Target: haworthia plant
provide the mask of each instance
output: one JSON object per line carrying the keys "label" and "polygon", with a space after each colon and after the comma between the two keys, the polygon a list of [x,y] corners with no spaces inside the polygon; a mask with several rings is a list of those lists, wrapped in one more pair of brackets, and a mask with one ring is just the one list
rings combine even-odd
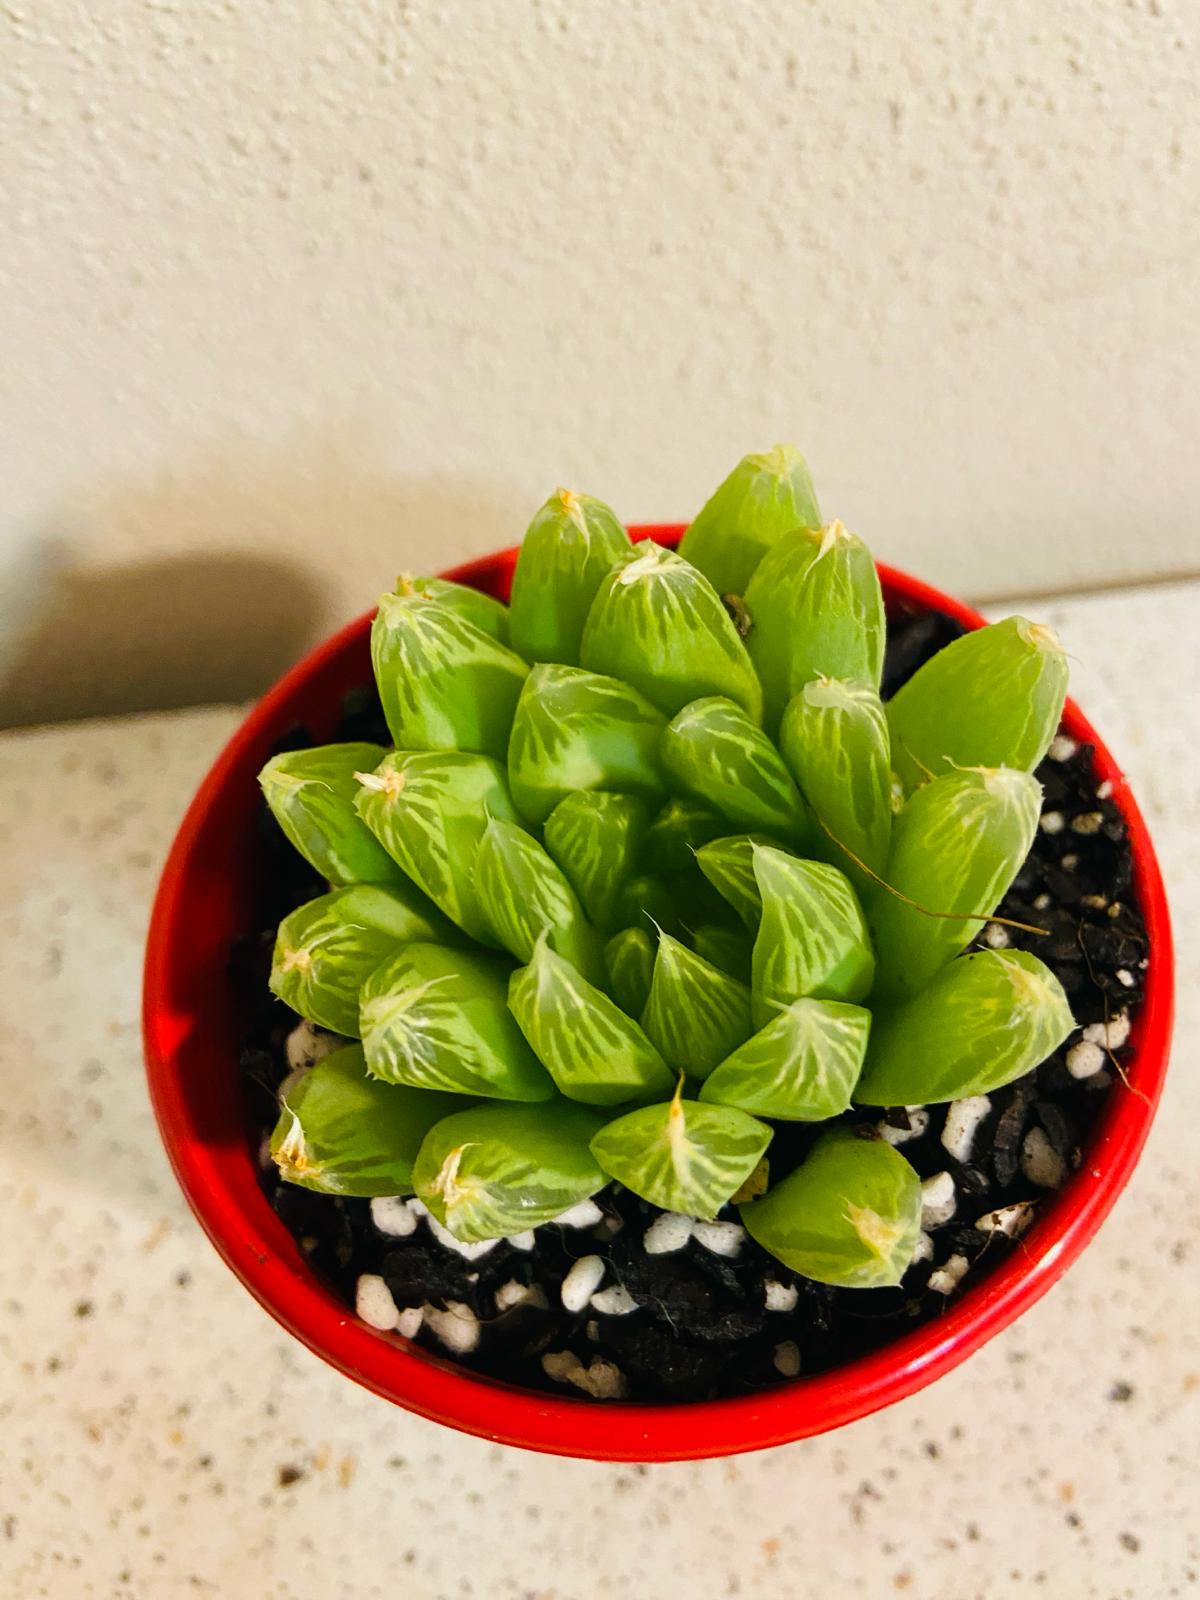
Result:
{"label": "haworthia plant", "polygon": [[797,860],[777,850],[759,845],[753,852],[753,868],[762,901],[762,913],[754,946],[752,976],[755,1022],[761,1027],[777,1007],[802,997],[857,1002],[869,995],[875,974],[875,956],[863,913],[850,883],[842,873],[825,863]]}
{"label": "haworthia plant", "polygon": [[544,846],[563,871],[590,921],[601,931],[610,931],[615,925],[618,903],[628,882],[636,877],[650,825],[648,807],[638,796],[586,790],[566,795],[547,817],[544,830]]}
{"label": "haworthia plant", "polygon": [[670,1102],[634,1110],[607,1124],[591,1141],[592,1154],[607,1174],[644,1199],[667,1210],[702,1218],[712,1218],[753,1172],[772,1138],[770,1128],[738,1108],[685,1101],[678,1091]]}
{"label": "haworthia plant", "polygon": [[589,1149],[589,1141],[604,1124],[604,1114],[584,1105],[560,1099],[538,1106],[493,1103],[454,1113],[435,1124],[425,1137],[413,1165],[412,1188],[437,1219],[464,1243],[514,1235],[552,1219],[605,1186],[606,1177]]}
{"label": "haworthia plant", "polygon": [[876,1288],[898,1284],[911,1260],[920,1233],[921,1187],[916,1172],[898,1151],[885,1142],[862,1140],[846,1128],[825,1133],[803,1163],[765,1196],[741,1207],[742,1221],[753,1238],[798,1273],[817,1281],[845,1287]]}
{"label": "haworthia plant", "polygon": [[506,1100],[533,1101],[550,1099],[554,1086],[544,1066],[529,1047],[508,1005],[509,963],[499,956],[412,943],[375,969],[360,991],[360,1026],[368,1071],[387,1082]]}
{"label": "haworthia plant", "polygon": [[462,750],[504,757],[515,706],[529,668],[527,662],[459,611],[416,595],[388,594],[381,596],[371,635],[372,662],[388,727],[398,748],[414,750]]}
{"label": "haworthia plant", "polygon": [[1052,629],[1015,616],[968,633],[933,656],[897,693],[887,707],[895,770],[908,790],[954,766],[1008,766],[1030,771],[1042,760],[1058,727],[1066,696],[1068,668],[1063,647]]}
{"label": "haworthia plant", "polygon": [[741,707],[722,697],[708,697],[691,702],[671,720],[661,740],[662,762],[669,780],[682,792],[703,800],[741,827],[774,833],[787,840],[798,841],[810,834],[810,814],[777,749]]}
{"label": "haworthia plant", "polygon": [[631,1017],[640,1018],[649,996],[656,956],[657,944],[648,927],[637,926],[621,930],[608,941],[603,952],[609,991],[623,1011]]}
{"label": "haworthia plant", "polygon": [[752,1032],[750,989],[666,933],[660,934],[649,993],[641,1017],[641,1025],[671,1067],[694,1078],[702,1078]]}
{"label": "haworthia plant", "polygon": [[[990,1092],[1036,1067],[1075,1026],[1063,990],[1038,957],[1007,949],[961,954],[1019,872],[1036,826],[1041,793],[1031,771],[1054,733],[1065,687],[1066,661],[1049,631],[1017,618],[970,635],[933,658],[884,709],[879,696],[885,626],[878,576],[863,541],[820,516],[802,456],[781,446],[739,463],[694,521],[678,555],[651,542],[635,546],[603,503],[560,490],[536,513],[517,563],[511,607],[448,579],[404,579],[382,600],[371,638],[376,681],[395,750],[358,742],[278,755],[261,774],[264,795],[285,834],[333,888],[280,923],[270,981],[276,996],[310,1022],[360,1040],[284,1083],[272,1154],[286,1179],[340,1195],[417,1194],[437,1221],[466,1243],[524,1233],[616,1181],[652,1205],[711,1219],[736,1204],[752,1238],[802,1276],[850,1288],[899,1283],[919,1237],[920,1180],[900,1149],[859,1135],[866,1106],[911,1105]],[[776,1162],[766,1152],[776,1126],[821,1125],[798,1168],[794,1131]]]}
{"label": "haworthia plant", "polygon": [[503,767],[481,754],[397,752],[389,754],[373,772],[358,774],[360,791],[355,802],[359,815],[402,869],[454,923],[474,939],[494,943],[491,924],[479,901],[476,854],[490,820],[516,821]]}
{"label": "haworthia plant", "polygon": [[359,788],[356,773],[373,770],[389,753],[382,747],[366,743],[342,743],[285,752],[271,759],[259,774],[259,782],[270,810],[289,841],[320,875],[333,884],[374,883],[386,884],[403,881],[404,875],[358,814],[354,804]]}
{"label": "haworthia plant", "polygon": [[394,590],[399,595],[434,601],[464,616],[475,625],[503,644],[509,644],[510,626],[510,608],[501,601],[464,584],[437,577],[416,577],[401,575]]}
{"label": "haworthia plant", "polygon": [[640,693],[614,678],[566,666],[540,665],[531,670],[516,707],[508,753],[510,789],[517,806],[528,823],[541,824],[564,797],[581,790],[601,789],[658,800],[664,793],[658,753],[664,726],[664,716]]}
{"label": "haworthia plant", "polygon": [[598,499],[559,488],[535,514],[520,549],[512,585],[510,634],[513,645],[528,661],[579,664],[580,643],[588,613],[602,579],[629,550],[628,534],[611,509]]}
{"label": "haworthia plant", "polygon": [[412,884],[390,888],[365,884],[344,887],[305,903],[283,919],[277,933],[270,976],[270,990],[304,1018],[348,1037],[359,1036],[359,993],[365,980],[397,947],[421,940],[453,945],[456,931]]}
{"label": "haworthia plant", "polygon": [[564,874],[537,840],[514,824],[495,820],[489,822],[476,857],[479,896],[496,941],[521,962],[531,961],[539,936],[547,933],[551,947],[575,965],[584,975],[601,979],[601,943]]}
{"label": "haworthia plant", "polygon": [[679,556],[648,541],[615,566],[601,583],[587,619],[580,652],[583,667],[629,682],[669,716],[692,700],[708,695],[724,695],[741,705],[756,722],[761,716],[763,695],[745,646],[717,593],[702,574]]}
{"label": "haworthia plant", "polygon": [[695,865],[696,853],[701,846],[727,833],[729,825],[728,820],[712,807],[685,797],[676,797],[669,800],[658,812],[651,823],[645,842],[647,859],[666,872],[686,870]]}
{"label": "haworthia plant", "polygon": [[762,900],[754,865],[756,848],[772,847],[781,853],[790,853],[776,840],[764,835],[746,835],[742,834],[715,839],[696,850],[696,861],[703,874],[752,932],[756,931],[762,914]]}
{"label": "haworthia plant", "polygon": [[878,1013],[855,1099],[864,1104],[896,1105],[943,1101],[988,1093],[1029,1072],[1063,1043],[1075,1026],[1068,1000],[1059,982],[1039,958],[1019,950],[985,950],[956,958],[922,991]]}
{"label": "haworthia plant", "polygon": [[751,624],[746,642],[763,688],[765,727],[774,734],[788,701],[808,680],[823,676],[864,681],[878,688],[882,675],[885,629],[882,595],[874,563],[864,543],[836,520],[821,529],[801,529],[780,539],[761,563],[744,597]]}
{"label": "haworthia plant", "polygon": [[953,771],[920,787],[896,819],[886,874],[887,890],[873,896],[870,921],[879,961],[878,988],[885,995],[917,992],[976,935],[1007,890],[1032,843],[1039,818],[1041,787],[1032,776],[1011,768]]}
{"label": "haworthia plant", "polygon": [[819,527],[821,519],[807,462],[796,447],[782,444],[763,453],[747,455],[713,493],[692,522],[680,543],[680,554],[698,568],[721,595],[742,595],[760,562],[780,537],[799,527]]}
{"label": "haworthia plant", "polygon": [[871,891],[886,867],[892,824],[892,781],[888,727],[883,704],[876,688],[867,682],[821,677],[809,680],[787,704],[780,727],[779,746],[790,773],[814,812],[820,832],[820,843],[861,893]]}
{"label": "haworthia plant", "polygon": [[617,1105],[624,1101],[652,1098],[670,1090],[674,1076],[641,1028],[605,993],[587,982],[570,962],[555,953],[544,935],[538,939],[531,962],[514,973],[509,983],[508,1004],[530,1045],[545,1064],[562,1095],[594,1105]]}
{"label": "haworthia plant", "polygon": [[292,1183],[317,1191],[345,1196],[376,1196],[402,1194],[411,1188],[413,1164],[427,1132],[456,1108],[455,1096],[392,1086],[368,1076],[361,1047],[349,1045],[326,1056],[312,1068],[289,1076],[280,1090],[280,1115],[270,1141],[271,1154],[282,1176]]}
{"label": "haworthia plant", "polygon": [[847,1110],[861,1071],[871,1027],[871,1012],[861,1007],[825,1000],[799,999],[779,1008],[769,1023],[721,1062],[702,1085],[701,1100],[735,1105],[758,1115],[790,1121],[823,1121]]}

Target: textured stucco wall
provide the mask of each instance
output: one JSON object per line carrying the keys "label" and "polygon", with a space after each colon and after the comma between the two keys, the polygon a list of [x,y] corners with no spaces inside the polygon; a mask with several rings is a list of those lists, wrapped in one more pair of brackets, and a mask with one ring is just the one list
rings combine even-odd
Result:
{"label": "textured stucco wall", "polygon": [[0,721],[247,691],[310,637],[364,606],[397,568],[433,567],[517,538],[534,504],[559,481],[606,496],[627,519],[686,516],[740,452],[790,437],[808,451],[824,501],[888,557],[978,597],[1200,565],[1198,6],[1191,0],[921,0],[457,0],[6,0],[0,7]]}

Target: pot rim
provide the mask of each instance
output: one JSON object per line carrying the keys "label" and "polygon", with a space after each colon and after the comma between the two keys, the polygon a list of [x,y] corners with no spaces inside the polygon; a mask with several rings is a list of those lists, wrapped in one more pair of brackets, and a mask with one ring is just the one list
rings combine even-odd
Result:
{"label": "pot rim", "polygon": [[[188,1203],[221,1256],[265,1309],[313,1352],[365,1387],[415,1413],[486,1439],[548,1453],[609,1461],[666,1461],[714,1457],[773,1446],[830,1430],[906,1397],[958,1364],[1040,1298],[1087,1246],[1128,1180],[1144,1145],[1165,1078],[1173,1016],[1173,947],[1164,886],[1146,825],[1119,766],[1077,706],[1068,699],[1062,723],[1071,737],[1094,745],[1097,780],[1109,780],[1130,834],[1136,896],[1145,919],[1150,950],[1143,1003],[1134,1020],[1126,1085],[1114,1082],[1092,1128],[1082,1166],[1047,1203],[1016,1249],[942,1314],[885,1346],[840,1367],[750,1395],[699,1402],[604,1402],[536,1392],[478,1375],[362,1323],[307,1264],[262,1191],[244,1116],[235,1050],[237,1016],[224,971],[236,920],[225,874],[213,867],[235,829],[249,861],[258,794],[255,778],[273,741],[322,700],[331,721],[344,690],[359,681],[372,614],[367,612],[304,655],[251,709],[215,760],[187,809],[164,866],[150,920],[144,971],[143,1036],[150,1095],[165,1148]],[[977,611],[881,562],[883,592],[893,606],[941,610],[970,628],[984,623]],[[441,575],[505,596],[515,563],[515,547],[456,567]],[[683,524],[631,526],[631,536],[675,545]],[[225,1058],[228,1077],[209,1078],[215,1056]]]}

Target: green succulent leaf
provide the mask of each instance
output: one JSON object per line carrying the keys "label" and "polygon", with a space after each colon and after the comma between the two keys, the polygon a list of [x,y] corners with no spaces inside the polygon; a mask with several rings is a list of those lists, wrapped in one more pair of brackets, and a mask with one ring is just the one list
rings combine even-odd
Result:
{"label": "green succulent leaf", "polygon": [[754,869],[755,848],[772,847],[785,854],[791,854],[787,847],[771,837],[760,834],[742,834],[716,839],[696,850],[696,862],[706,879],[736,913],[751,932],[756,932],[762,913],[762,899]]}
{"label": "green succulent leaf", "polygon": [[695,853],[702,844],[727,833],[728,821],[717,812],[697,801],[687,798],[676,797],[668,801],[651,823],[645,842],[645,860],[663,872],[691,871],[695,864]]}
{"label": "green succulent leaf", "polygon": [[359,1036],[359,992],[367,976],[400,946],[415,941],[451,941],[461,937],[412,884],[389,887],[361,884],[343,887],[304,904],[286,916],[278,927],[269,982],[271,991],[304,1018],[347,1037]]}
{"label": "green succulent leaf", "polygon": [[439,577],[413,577],[404,574],[398,580],[395,591],[399,596],[434,601],[460,614],[502,644],[509,645],[509,609],[503,602],[472,587]]}
{"label": "green succulent leaf", "polygon": [[850,1129],[834,1129],[822,1136],[801,1166],[761,1198],[739,1208],[746,1230],[764,1249],[805,1278],[850,1289],[898,1286],[912,1258],[920,1232],[921,1190],[918,1174],[898,1151],[884,1141],[859,1139]]}
{"label": "green succulent leaf", "polygon": [[1062,1044],[1075,1026],[1068,1000],[1058,980],[1036,956],[1016,949],[966,954],[952,961],[919,993],[877,1013],[864,1070],[854,1095],[858,1103],[887,1105],[932,1103],[992,1092],[1032,1070]]}
{"label": "green succulent leaf", "polygon": [[644,926],[649,923],[672,932],[681,931],[679,890],[681,886],[677,877],[669,878],[655,874],[640,874],[621,885],[614,910],[614,921],[621,926]]}
{"label": "green succulent leaf", "polygon": [[361,789],[355,804],[361,818],[399,866],[454,923],[474,939],[493,943],[489,920],[480,904],[475,859],[489,818],[516,822],[503,767],[486,756],[452,752],[399,752],[388,755],[373,772],[359,775]]}
{"label": "green succulent leaf", "polygon": [[629,552],[629,534],[609,507],[599,500],[561,488],[535,513],[518,554],[511,595],[511,634],[513,646],[530,662],[558,662],[577,666],[582,634],[590,606],[603,577]]}
{"label": "green succulent leaf", "polygon": [[822,519],[806,460],[794,446],[781,444],[764,453],[747,455],[719,486],[692,522],[679,546],[680,554],[702,572],[720,595],[742,595],[761,560],[781,536],[798,527],[818,527]]}
{"label": "green succulent leaf", "polygon": [[881,680],[885,639],[885,618],[879,581],[871,554],[860,539],[836,521],[821,529],[799,529],[779,539],[760,564],[744,596],[753,623],[746,644],[762,684],[765,727],[773,734],[789,700],[811,679],[823,676],[864,681],[877,688]]}
{"label": "green succulent leaf", "polygon": [[280,1115],[270,1141],[270,1151],[281,1177],[291,1183],[323,1193],[352,1196],[391,1196],[410,1191],[413,1163],[422,1142],[431,1127],[455,1107],[454,1097],[387,1085],[367,1075],[362,1048],[348,1045],[324,1058],[312,1068],[287,1080],[282,1089]]}
{"label": "green succulent leaf", "polygon": [[564,797],[545,820],[544,839],[547,851],[562,869],[580,901],[589,920],[601,931],[610,931],[618,925],[616,910],[623,888],[634,875],[646,839],[650,818],[646,803],[635,796],[595,791],[583,791]]}
{"label": "green succulent leaf", "polygon": [[358,789],[355,773],[375,768],[387,752],[383,747],[367,743],[341,743],[282,753],[269,760],[258,776],[265,800],[284,834],[305,860],[332,884],[373,883],[386,884],[399,882],[405,876],[358,816],[354,804]]}
{"label": "green succulent leaf", "polygon": [[772,848],[759,846],[753,853],[753,867],[762,902],[762,915],[754,945],[752,981],[755,1023],[762,1027],[779,1007],[802,997],[858,1002],[870,992],[875,973],[875,959],[862,908],[846,876],[826,863],[798,860]]}
{"label": "green succulent leaf", "polygon": [[863,1063],[871,1026],[871,1012],[860,1007],[827,1000],[801,999],[781,1008],[770,1022],[717,1066],[701,1087],[701,1101],[734,1105],[753,1114],[783,1120],[814,1122],[834,1117],[848,1109]]}
{"label": "green succulent leaf", "polygon": [[507,1004],[533,1050],[545,1065],[563,1096],[590,1104],[607,1106],[668,1093],[674,1077],[639,1026],[608,996],[582,978],[574,967],[551,950],[544,936],[537,943],[531,963],[511,974]]}
{"label": "green succulent leaf", "polygon": [[1068,664],[1060,642],[1051,628],[1017,616],[970,632],[937,653],[914,674],[888,704],[893,766],[907,790],[956,766],[1009,767],[1031,772],[1045,755],[1059,724],[1067,688]]}
{"label": "green succulent leaf", "polygon": [[498,956],[421,944],[408,945],[372,973],[361,989],[360,1014],[363,1046],[370,1074],[391,1083],[508,1100],[539,1101],[551,1098],[555,1088],[507,1008],[509,962]]}
{"label": "green succulent leaf", "polygon": [[642,1028],[672,1068],[696,1079],[702,1078],[749,1036],[753,1029],[750,991],[742,984],[666,933],[660,934],[648,998],[640,1019]]}
{"label": "green succulent leaf", "polygon": [[787,705],[780,728],[779,745],[790,772],[818,819],[826,848],[860,893],[866,893],[886,867],[892,825],[890,749],[887,719],[877,689],[869,683],[816,677],[805,684]]}
{"label": "green succulent leaf", "polygon": [[752,957],[753,943],[742,928],[718,923],[706,923],[698,926],[691,932],[691,944],[695,952],[705,960],[745,985],[749,985],[752,974]]}
{"label": "green succulent leaf", "polygon": [[551,947],[590,981],[603,979],[599,939],[564,874],[538,841],[516,824],[494,820],[488,824],[476,858],[478,892],[494,936],[502,946],[523,963],[531,962],[538,939],[546,930]]}
{"label": "green succulent leaf", "polygon": [[756,721],[761,719],[761,689],[746,649],[720,599],[706,578],[677,554],[645,541],[603,578],[588,616],[581,647],[582,666],[629,682],[670,717],[692,700],[713,693],[734,699]]}
{"label": "green succulent leaf", "polygon": [[609,991],[622,1010],[631,1018],[640,1018],[649,996],[656,955],[656,940],[647,927],[631,926],[616,933],[605,946],[603,952]]}
{"label": "green succulent leaf", "polygon": [[554,1100],[536,1107],[494,1102],[455,1113],[436,1124],[426,1136],[413,1167],[413,1188],[435,1218],[462,1242],[476,1242],[515,1234],[550,1221],[605,1186],[607,1179],[589,1151],[589,1141],[603,1123],[605,1115],[574,1101]]}
{"label": "green succulent leaf", "polygon": [[878,993],[883,997],[917,992],[972,939],[1000,901],[1030,849],[1038,822],[1042,788],[1030,774],[1009,768],[954,771],[929,782],[912,795],[894,821],[892,844],[885,878],[894,892],[878,891],[871,901],[870,921],[879,962]]}
{"label": "green succulent leaf", "polygon": [[392,593],[381,597],[371,633],[372,663],[387,723],[396,746],[407,750],[476,752],[504,758],[515,707],[529,669],[526,662],[461,612],[436,601]]}
{"label": "green succulent leaf", "polygon": [[509,780],[513,798],[522,815],[531,823],[541,824],[564,798],[581,790],[606,790],[642,796],[657,803],[665,792],[657,753],[666,719],[640,692],[612,678],[563,665],[540,665],[531,671],[516,707],[508,753]]}
{"label": "green succulent leaf", "polygon": [[637,1109],[611,1122],[591,1139],[591,1152],[606,1174],[653,1205],[703,1219],[711,1219],[751,1175],[771,1140],[772,1129],[736,1108],[684,1101],[678,1090],[671,1102]]}
{"label": "green succulent leaf", "polygon": [[670,780],[683,791],[714,806],[736,826],[768,831],[792,841],[808,838],[812,821],[808,809],[777,750],[741,707],[722,697],[709,697],[691,702],[673,718],[662,737],[661,758]]}

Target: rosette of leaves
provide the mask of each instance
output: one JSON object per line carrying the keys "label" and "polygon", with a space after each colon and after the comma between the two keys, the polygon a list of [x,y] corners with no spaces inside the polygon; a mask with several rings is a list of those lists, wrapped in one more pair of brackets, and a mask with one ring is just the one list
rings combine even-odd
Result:
{"label": "rosette of leaves", "polygon": [[[561,489],[536,513],[517,562],[510,605],[443,579],[405,579],[381,601],[372,634],[373,669],[394,748],[345,743],[276,757],[263,771],[263,793],[285,834],[329,883],[329,891],[288,915],[279,927],[271,987],[299,1015],[343,1035],[347,1046],[284,1086],[272,1152],[285,1179],[337,1194],[415,1193],[464,1242],[517,1234],[616,1182],[654,1205],[709,1219],[734,1205],[756,1241],[803,1276],[852,1288],[897,1284],[911,1259],[919,1228],[920,1182],[900,1150],[862,1133],[878,1117],[864,1108],[941,1101],[990,1091],[1035,1068],[1075,1026],[1063,990],[1036,954],[966,950],[1021,868],[1038,819],[1040,791],[1031,773],[1055,732],[1065,695],[1065,659],[1051,632],[1017,617],[969,635],[930,660],[886,707],[879,696],[886,623],[876,568],[864,543],[839,522],[822,524],[803,457],[783,446],[745,459],[721,484],[675,551],[634,544],[603,502]],[[787,1122],[824,1125],[801,1165],[771,1182],[771,1138]]]}

